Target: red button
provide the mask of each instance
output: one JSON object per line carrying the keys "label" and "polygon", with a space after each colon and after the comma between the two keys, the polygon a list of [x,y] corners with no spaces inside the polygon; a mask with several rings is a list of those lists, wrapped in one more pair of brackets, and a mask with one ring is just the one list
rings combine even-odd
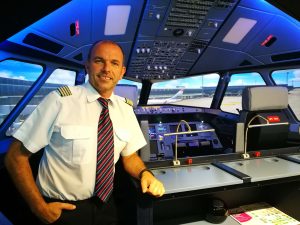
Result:
{"label": "red button", "polygon": [[187,158],[186,161],[186,163],[190,165],[191,163],[192,165],[192,158]]}
{"label": "red button", "polygon": [[257,151],[253,153],[253,156],[256,157],[260,157],[261,156],[261,152]]}

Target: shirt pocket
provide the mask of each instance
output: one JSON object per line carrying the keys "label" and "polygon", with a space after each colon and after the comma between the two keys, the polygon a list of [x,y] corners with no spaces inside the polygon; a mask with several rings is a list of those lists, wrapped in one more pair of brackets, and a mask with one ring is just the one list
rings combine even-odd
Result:
{"label": "shirt pocket", "polygon": [[115,146],[115,150],[119,152],[120,153],[126,146],[129,141],[131,136],[130,132],[126,129],[122,128],[117,128],[119,129],[115,130],[115,141],[114,139]]}
{"label": "shirt pocket", "polygon": [[92,127],[88,126],[68,125],[66,126],[62,126],[61,129],[61,135],[65,140],[68,144],[67,145],[71,147],[72,153],[70,153],[72,157],[67,157],[75,164],[83,164],[88,163],[91,161],[93,153],[95,152],[92,148],[92,141],[93,131]]}

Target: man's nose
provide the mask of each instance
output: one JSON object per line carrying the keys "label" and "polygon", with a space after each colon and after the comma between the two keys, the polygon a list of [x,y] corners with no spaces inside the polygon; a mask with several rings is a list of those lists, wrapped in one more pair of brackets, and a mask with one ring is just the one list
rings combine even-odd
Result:
{"label": "man's nose", "polygon": [[102,67],[103,71],[110,71],[111,67],[112,66],[108,63],[104,63],[103,68]]}

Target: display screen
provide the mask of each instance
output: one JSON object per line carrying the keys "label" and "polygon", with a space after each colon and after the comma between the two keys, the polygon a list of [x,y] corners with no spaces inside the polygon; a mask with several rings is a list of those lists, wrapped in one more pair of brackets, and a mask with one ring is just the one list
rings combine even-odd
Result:
{"label": "display screen", "polygon": [[161,124],[160,123],[157,127],[157,132],[162,134],[167,133],[167,130],[165,125]]}
{"label": "display screen", "polygon": [[[189,125],[191,129],[191,131],[193,131],[197,130],[196,125],[197,124],[189,124]],[[199,135],[196,133],[192,133],[194,134],[186,134],[186,136],[190,137],[191,136],[195,136]],[[186,124],[184,126],[185,131],[188,131],[188,128]]]}
{"label": "display screen", "polygon": [[157,137],[156,133],[155,126],[149,126],[149,136],[150,140],[156,139]]}
{"label": "display screen", "polygon": [[[170,133],[174,133],[177,132],[177,126],[179,125],[170,125]],[[179,126],[178,132],[182,132],[182,128],[183,127]],[[178,135],[178,137],[183,137],[183,135]]]}

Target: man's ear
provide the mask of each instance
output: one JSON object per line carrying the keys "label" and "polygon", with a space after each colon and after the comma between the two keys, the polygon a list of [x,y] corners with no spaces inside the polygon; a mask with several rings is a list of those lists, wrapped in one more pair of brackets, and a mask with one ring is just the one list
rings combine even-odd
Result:
{"label": "man's ear", "polygon": [[122,73],[120,77],[120,81],[122,79],[126,71],[126,67],[124,65],[122,68]]}

